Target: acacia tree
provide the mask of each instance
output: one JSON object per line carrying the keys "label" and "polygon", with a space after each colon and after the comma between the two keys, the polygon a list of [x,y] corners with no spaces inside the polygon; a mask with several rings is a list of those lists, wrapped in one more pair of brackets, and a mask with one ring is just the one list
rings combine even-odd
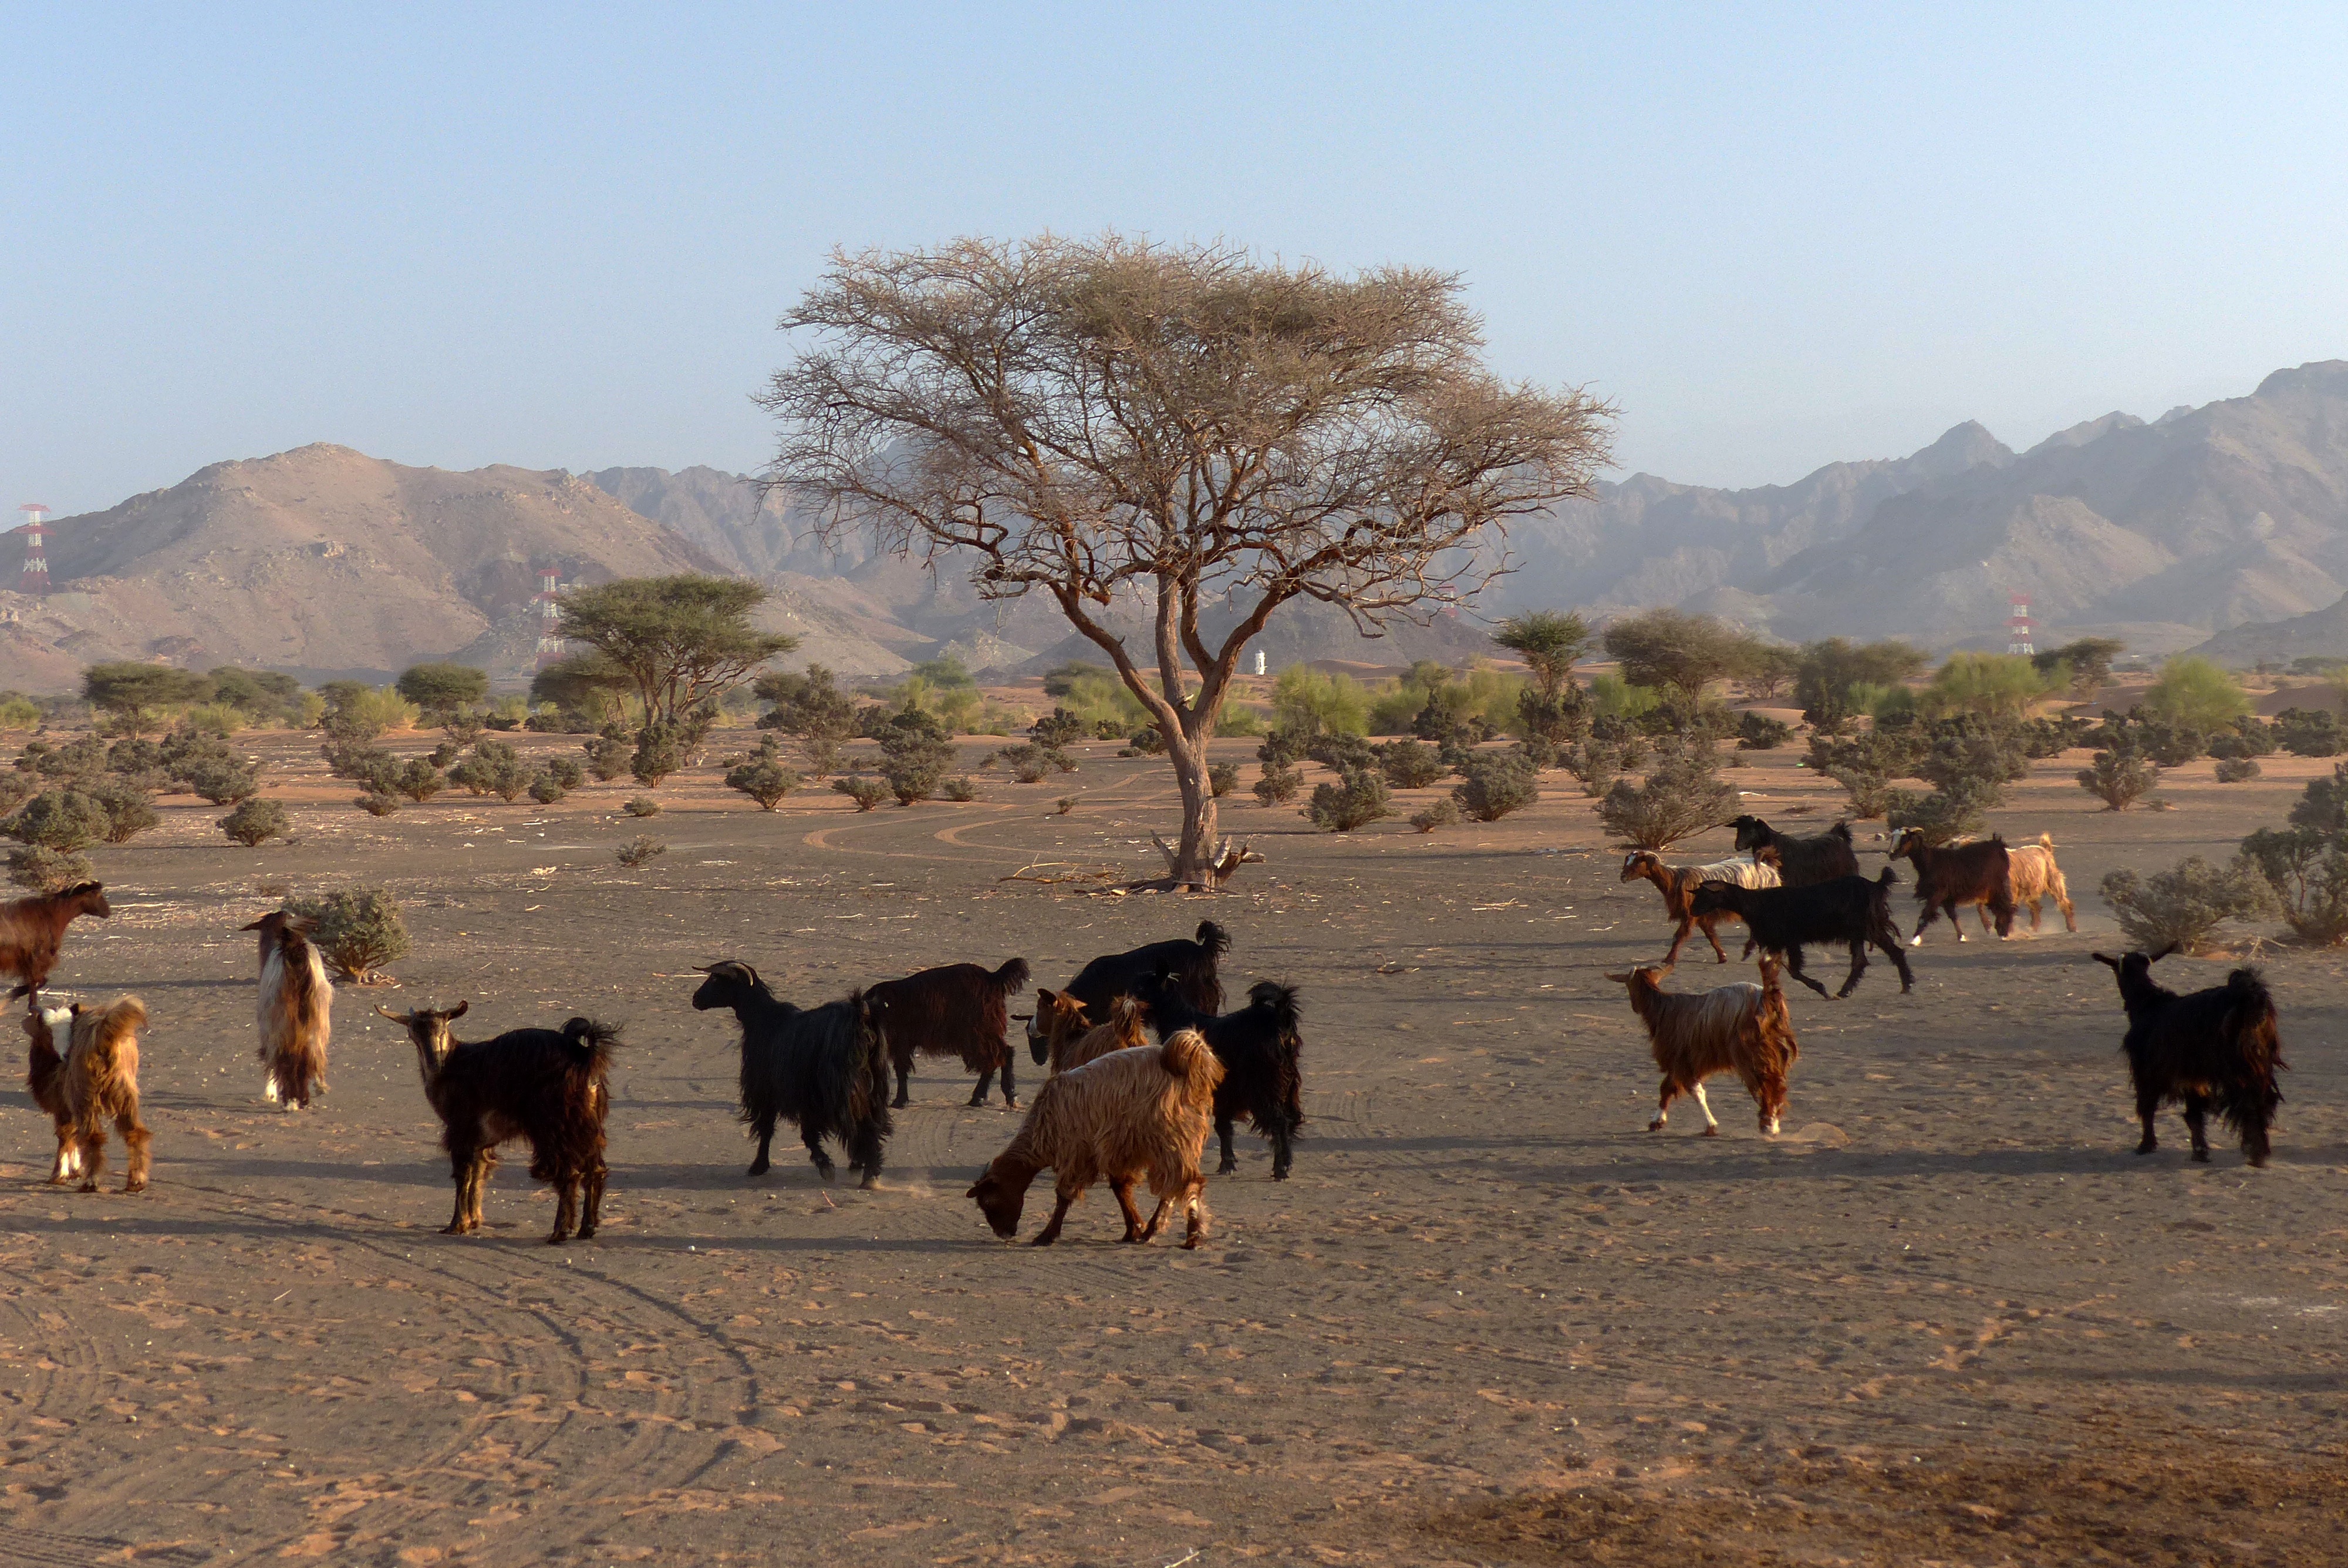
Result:
{"label": "acacia tree", "polygon": [[559,633],[565,640],[584,643],[609,662],[603,668],[623,674],[642,703],[646,730],[678,723],[705,701],[734,686],[767,660],[797,647],[796,638],[759,631],[747,620],[767,594],[757,582],[696,574],[680,574],[663,578],[621,579],[573,589],[561,598]]}
{"label": "acacia tree", "polygon": [[145,729],[159,725],[158,710],[204,701],[211,693],[212,682],[202,674],[170,666],[127,661],[97,663],[85,668],[82,682],[84,697],[93,707],[114,716],[117,728],[135,737]]}
{"label": "acacia tree", "polygon": [[1576,738],[1576,732],[1585,726],[1581,694],[1571,680],[1571,668],[1593,641],[1588,626],[1579,614],[1543,610],[1529,612],[1502,621],[1492,636],[1496,644],[1523,656],[1533,676],[1533,686],[1519,697],[1519,710],[1529,733],[1552,743],[1562,743]]}
{"label": "acacia tree", "polygon": [[[1110,235],[1095,241],[960,241],[932,251],[836,253],[829,275],[779,323],[813,340],[760,398],[782,426],[767,483],[788,491],[829,537],[867,529],[883,548],[932,563],[962,555],[983,598],[1005,600],[1040,590],[1106,655],[1161,735],[1183,799],[1183,832],[1169,869],[1176,886],[1210,888],[1217,815],[1206,754],[1243,650],[1280,606],[1303,598],[1339,607],[1369,635],[1395,620],[1425,622],[1444,593],[1470,596],[1505,564],[1498,548],[1509,518],[1583,493],[1607,455],[1612,409],[1585,395],[1504,383],[1482,364],[1479,329],[1455,275],[1395,267],[1343,278],[1311,265],[1264,264],[1229,245],[1159,246]],[[1126,613],[1148,620],[1147,642],[1133,648],[1116,622]]]}

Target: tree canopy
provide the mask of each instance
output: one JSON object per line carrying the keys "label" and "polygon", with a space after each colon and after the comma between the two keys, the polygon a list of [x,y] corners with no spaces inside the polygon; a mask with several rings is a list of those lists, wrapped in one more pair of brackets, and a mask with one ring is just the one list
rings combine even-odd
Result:
{"label": "tree canopy", "polygon": [[97,663],[84,669],[82,695],[93,707],[112,716],[119,728],[134,735],[160,723],[160,711],[207,700],[212,692],[212,681],[200,673],[165,665],[124,661]]}
{"label": "tree canopy", "polygon": [[1523,656],[1541,693],[1553,696],[1570,676],[1572,667],[1594,641],[1588,626],[1579,614],[1544,610],[1529,612],[1503,620],[1493,635],[1493,642]]}
{"label": "tree canopy", "polygon": [[1927,662],[1925,654],[1907,643],[1893,640],[1857,645],[1838,636],[1811,642],[1802,647],[1794,682],[1794,699],[1803,706],[1806,718],[1814,724],[1838,726],[1851,714],[1851,692],[1855,686],[1895,687],[1921,672]]}
{"label": "tree canopy", "polygon": [[2126,649],[2126,643],[2116,639],[2087,637],[2032,655],[2033,664],[2051,680],[2065,680],[2072,690],[2084,696],[2090,695],[2108,681],[2113,661]]}
{"label": "tree canopy", "polygon": [[1738,671],[1756,645],[1748,635],[1709,616],[1693,615],[1667,608],[1656,608],[1615,621],[1607,627],[1603,639],[1607,651],[1621,663],[1624,677],[1636,685],[1672,689],[1690,698],[1699,696],[1706,684]]}
{"label": "tree canopy", "polygon": [[448,661],[437,661],[412,665],[400,675],[395,684],[399,694],[417,706],[427,718],[448,716],[486,700],[489,691],[489,676],[485,670]]}
{"label": "tree canopy", "polygon": [[2228,671],[2205,657],[2187,654],[2170,658],[2162,666],[2157,679],[2143,696],[2142,709],[2153,717],[2205,733],[2222,728],[2251,712],[2252,702],[2237,680]]}
{"label": "tree canopy", "polygon": [[757,582],[697,574],[680,574],[654,579],[626,579],[572,589],[561,598],[559,633],[563,639],[585,644],[623,674],[642,703],[647,726],[672,723],[741,681],[767,661],[798,646],[795,637],[758,631],[748,618],[767,596]]}
{"label": "tree canopy", "polygon": [[761,399],[781,427],[769,477],[827,536],[862,529],[887,549],[927,560],[966,559],[982,598],[1004,600],[1040,590],[1105,654],[1164,738],[1185,805],[1177,882],[1207,886],[1216,812],[1204,758],[1243,649],[1281,605],[1303,598],[1339,607],[1365,630],[1432,618],[1447,597],[1471,595],[1505,564],[1501,537],[1509,519],[1583,493],[1608,456],[1612,410],[1577,389],[1553,394],[1493,375],[1456,275],[1399,267],[1342,277],[1313,265],[1266,263],[1229,244],[1157,245],[1111,235],[1093,240],[963,241],[932,251],[836,254],[829,274],[780,323],[808,342]]}

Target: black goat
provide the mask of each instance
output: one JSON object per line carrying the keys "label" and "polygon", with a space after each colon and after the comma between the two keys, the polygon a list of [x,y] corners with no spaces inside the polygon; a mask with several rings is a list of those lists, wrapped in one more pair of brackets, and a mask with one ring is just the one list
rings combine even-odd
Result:
{"label": "black goat", "polygon": [[1695,890],[1690,906],[1697,917],[1724,911],[1740,916],[1748,927],[1747,955],[1756,948],[1783,956],[1788,974],[1823,997],[1826,988],[1804,973],[1802,949],[1805,944],[1847,943],[1852,958],[1849,975],[1834,996],[1844,999],[1853,991],[1867,966],[1866,948],[1870,943],[1883,950],[1900,974],[1903,995],[1912,989],[1912,978],[1889,905],[1889,893],[1898,879],[1888,866],[1875,882],[1855,875],[1799,887],[1746,888],[1728,883],[1705,883]]}
{"label": "black goat", "polygon": [[[1208,1016],[1221,1012],[1224,998],[1218,973],[1218,959],[1231,945],[1228,931],[1212,920],[1203,920],[1191,939],[1173,939],[1149,944],[1124,953],[1097,957],[1086,963],[1061,994],[1084,1005],[1087,1018],[1097,1021],[1109,1018],[1110,1003],[1119,997],[1136,995],[1140,983],[1165,970],[1176,978],[1180,994],[1194,1009]],[[1047,1060],[1048,1048],[1038,1024],[1030,1020],[1029,1041],[1033,1059],[1040,1065]]]}
{"label": "black goat", "polygon": [[908,1105],[910,1078],[916,1053],[935,1057],[959,1057],[967,1069],[981,1073],[968,1104],[982,1107],[998,1070],[1005,1107],[1017,1108],[1008,1035],[1007,998],[1026,987],[1030,970],[1025,959],[1014,958],[992,971],[971,962],[942,966],[870,987],[863,994],[875,1027],[880,1032],[896,1074],[895,1109]]}
{"label": "black goat", "polygon": [[863,1188],[877,1187],[885,1139],[894,1131],[889,1106],[889,1062],[861,992],[813,1009],[801,1009],[777,998],[750,965],[730,959],[708,966],[692,1001],[695,1009],[731,1009],[741,1025],[741,1117],[757,1134],[757,1153],[747,1173],[755,1176],[767,1172],[777,1120],[795,1122],[819,1176],[829,1181],[836,1167],[821,1145],[826,1135],[839,1139],[850,1156],[850,1169],[861,1169]]}
{"label": "black goat", "polygon": [[2262,1168],[2269,1161],[2272,1121],[2281,1100],[2275,1074],[2289,1065],[2282,1060],[2275,1005],[2259,969],[2234,968],[2224,985],[2181,995],[2153,981],[2149,967],[2176,949],[2174,944],[2150,956],[2134,951],[2116,958],[2099,952],[2090,955],[2114,970],[2129,1026],[2122,1042],[2130,1068],[2143,1133],[2137,1153],[2151,1153],[2157,1146],[2153,1120],[2162,1103],[2181,1102],[2196,1162],[2209,1160],[2205,1118],[2212,1108],[2239,1133],[2249,1164]]}
{"label": "black goat", "polygon": [[1176,976],[1162,972],[1145,979],[1136,994],[1161,1043],[1181,1030],[1193,1029],[1202,1034],[1225,1071],[1214,1095],[1215,1125],[1222,1153],[1218,1174],[1227,1174],[1238,1169],[1232,1144],[1234,1119],[1242,1114],[1272,1148],[1272,1181],[1287,1180],[1292,1161],[1292,1143],[1302,1125],[1300,1014],[1294,988],[1263,980],[1251,988],[1247,1007],[1219,1017],[1201,1012],[1183,996]]}
{"label": "black goat", "polygon": [[1741,851],[1776,850],[1782,883],[1788,887],[1809,886],[1860,872],[1849,824],[1838,820],[1825,833],[1815,835],[1796,835],[1780,833],[1756,815],[1742,815],[1727,824],[1735,830],[1735,847]]}
{"label": "black goat", "polygon": [[1921,830],[1911,827],[1901,831],[1889,853],[1890,859],[1908,858],[1917,870],[1917,895],[1922,908],[1910,945],[1921,947],[1925,931],[1937,917],[1945,914],[1960,942],[1966,940],[1958,915],[1960,906],[1976,906],[1984,933],[1993,927],[2002,940],[2011,934],[2015,907],[2013,895],[2010,854],[2002,836],[1936,847],[1929,846]]}

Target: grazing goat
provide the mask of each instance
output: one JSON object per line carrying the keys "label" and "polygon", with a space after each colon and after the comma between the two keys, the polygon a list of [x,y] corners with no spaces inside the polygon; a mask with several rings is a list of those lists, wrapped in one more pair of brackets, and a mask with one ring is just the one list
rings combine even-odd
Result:
{"label": "grazing goat", "polygon": [[[1210,1014],[1220,1011],[1224,998],[1218,973],[1218,958],[1230,948],[1230,934],[1213,920],[1203,920],[1192,939],[1173,939],[1149,944],[1125,953],[1098,957],[1086,963],[1063,992],[1081,1003],[1091,1018],[1106,1018],[1110,1001],[1118,996],[1133,994],[1139,982],[1165,968],[1178,976],[1185,998],[1200,1011]],[[1040,1028],[1030,1022],[1030,1050],[1039,1050]]]}
{"label": "grazing goat", "polygon": [[1083,1006],[1061,995],[1039,991],[1038,1016],[1051,1020],[1045,1038],[1048,1043],[1047,1077],[1056,1075],[1115,1050],[1146,1046],[1151,1043],[1141,1002],[1134,997],[1119,997],[1109,1004],[1109,1021],[1097,1026],[1089,1025]]}
{"label": "grazing goat", "polygon": [[151,1136],[139,1116],[138,1035],[149,1020],[140,999],[124,995],[101,1009],[82,1006],[30,1009],[23,1024],[31,1043],[28,1084],[37,1103],[53,1116],[58,1145],[49,1181],[55,1184],[79,1173],[81,1193],[95,1193],[105,1164],[106,1122],[111,1121],[126,1144],[128,1162],[124,1194],[143,1192],[151,1170]]}
{"label": "grazing goat", "polygon": [[1025,959],[1014,958],[991,972],[977,964],[962,963],[926,969],[902,979],[876,984],[863,992],[875,1029],[880,1032],[896,1074],[895,1109],[908,1105],[910,1079],[915,1055],[961,1058],[966,1069],[981,1073],[968,1105],[983,1106],[995,1074],[1000,1071],[1004,1105],[1016,1109],[1011,1050],[1008,1044],[1008,998],[1025,988],[1030,971]]}
{"label": "grazing goat", "polygon": [[1838,820],[1822,835],[1797,835],[1779,833],[1756,815],[1738,815],[1727,825],[1735,830],[1735,847],[1741,851],[1775,850],[1784,886],[1809,886],[1842,876],[1859,875],[1859,868],[1849,824]]}
{"label": "grazing goat", "polygon": [[1251,989],[1247,1007],[1215,1018],[1190,1007],[1169,976],[1158,976],[1146,984],[1140,998],[1161,1040],[1181,1030],[1194,1029],[1202,1034],[1225,1070],[1213,1106],[1221,1155],[1218,1175],[1238,1169],[1232,1144],[1234,1118],[1245,1114],[1252,1129],[1272,1144],[1273,1181],[1287,1180],[1292,1161],[1292,1144],[1302,1125],[1300,1015],[1294,988],[1262,980]]}
{"label": "grazing goat", "polygon": [[1901,831],[1889,853],[1890,859],[1908,858],[1917,870],[1917,897],[1923,908],[1910,945],[1921,947],[1926,928],[1944,912],[1960,942],[1966,941],[1957,912],[1961,906],[1975,906],[1984,934],[1993,927],[2002,940],[2010,936],[2014,910],[2009,853],[2002,837],[1958,843],[1936,848],[1928,845],[1921,830],[1911,827]]}
{"label": "grazing goat", "polygon": [[260,976],[257,1011],[260,1043],[257,1053],[266,1071],[263,1101],[294,1108],[307,1108],[313,1097],[326,1091],[324,1077],[331,1032],[333,990],[316,948],[307,940],[308,924],[282,909],[241,928],[259,934]]}
{"label": "grazing goat", "polygon": [[769,1168],[770,1146],[778,1119],[796,1123],[820,1178],[829,1181],[836,1167],[821,1144],[827,1134],[839,1140],[850,1157],[850,1169],[862,1171],[861,1187],[875,1188],[882,1167],[884,1140],[892,1133],[888,1058],[860,992],[813,1009],[801,1009],[777,998],[750,965],[731,959],[708,966],[691,1003],[696,1010],[731,1009],[741,1026],[741,1118],[757,1135],[757,1152],[747,1173],[757,1177]]}
{"label": "grazing goat", "polygon": [[1826,989],[1804,972],[1802,948],[1808,944],[1847,943],[1852,958],[1849,974],[1835,997],[1845,999],[1856,987],[1867,966],[1866,948],[1869,943],[1882,949],[1900,973],[1903,995],[1912,989],[1912,977],[1889,904],[1889,891],[1898,881],[1888,866],[1875,882],[1855,875],[1799,887],[1746,889],[1729,883],[1706,883],[1696,890],[1690,907],[1698,915],[1725,910],[1741,916],[1749,929],[1747,954],[1756,948],[1782,956],[1792,977],[1824,997]]}
{"label": "grazing goat", "polygon": [[[1180,1204],[1188,1218],[1184,1247],[1194,1248],[1206,1235],[1208,1219],[1200,1162],[1222,1067],[1200,1033],[1183,1030],[1160,1045],[1117,1051],[1048,1080],[1037,1092],[1021,1129],[968,1191],[997,1235],[1014,1239],[1028,1190],[1039,1171],[1048,1166],[1056,1172],[1054,1215],[1032,1245],[1049,1245],[1058,1239],[1067,1211],[1094,1182],[1107,1179],[1125,1219],[1124,1243],[1145,1244],[1155,1236],[1170,1208]],[[1145,1227],[1133,1201],[1133,1186],[1143,1180],[1159,1202]]]}
{"label": "grazing goat", "polygon": [[107,919],[111,914],[101,883],[85,882],[58,892],[15,900],[0,906],[0,974],[15,975],[21,982],[7,993],[7,1000],[35,995],[46,985],[57,958],[63,936],[71,921],[83,915]]}
{"label": "grazing goat", "polygon": [[1757,1104],[1759,1131],[1766,1135],[1777,1134],[1787,1092],[1787,1077],[1798,1050],[1776,964],[1765,955],[1760,963],[1762,983],[1740,982],[1694,994],[1670,994],[1659,987],[1670,966],[1643,966],[1605,979],[1627,986],[1631,1005],[1647,1031],[1654,1061],[1663,1073],[1658,1109],[1648,1131],[1663,1130],[1670,1104],[1680,1095],[1692,1093],[1708,1122],[1704,1136],[1717,1136],[1719,1127],[1710,1110],[1703,1081],[1714,1073],[1735,1072]]}
{"label": "grazing goat", "polygon": [[2051,834],[2042,833],[2036,844],[2009,847],[2011,900],[2018,907],[2027,907],[2033,933],[2040,928],[2042,901],[2051,896],[2062,914],[2068,932],[2077,931],[2073,904],[2068,895],[2066,880],[2055,861]]}
{"label": "grazing goat", "polygon": [[610,1102],[608,1077],[617,1040],[616,1029],[584,1018],[572,1018],[560,1030],[524,1027],[475,1043],[456,1040],[449,1026],[469,1009],[461,1000],[451,1009],[395,1013],[378,1005],[375,1011],[406,1030],[416,1048],[426,1098],[439,1119],[456,1186],[455,1211],[443,1235],[461,1235],[480,1230],[484,1191],[502,1143],[527,1138],[531,1149],[530,1175],[555,1187],[559,1205],[548,1245],[562,1243],[573,1231],[583,1241],[596,1235],[606,1179],[605,1125]]}
{"label": "grazing goat", "polygon": [[1673,964],[1692,930],[1700,927],[1716,953],[1716,961],[1725,963],[1728,959],[1716,937],[1717,914],[1697,917],[1689,906],[1695,888],[1709,881],[1731,882],[1745,887],[1774,887],[1782,885],[1778,869],[1756,859],[1739,858],[1697,865],[1669,865],[1653,851],[1636,850],[1625,856],[1620,879],[1626,882],[1643,878],[1653,883],[1662,894],[1667,915],[1678,922],[1673,940],[1663,964],[1667,968]]}
{"label": "grazing goat", "polygon": [[2114,970],[2129,1026],[2122,1044],[2128,1060],[2142,1131],[2137,1154],[2156,1151],[2155,1114],[2163,1103],[2181,1102],[2195,1162],[2209,1160],[2205,1118],[2212,1108],[2238,1132],[2250,1165],[2261,1168],[2269,1162],[2272,1120],[2282,1099],[2275,1077],[2289,1065],[2282,1060],[2275,1005],[2259,969],[2234,968],[2225,985],[2180,995],[2151,979],[2150,966],[2177,949],[2173,944],[2150,956],[2134,951],[2116,958],[2099,952],[2090,955]]}

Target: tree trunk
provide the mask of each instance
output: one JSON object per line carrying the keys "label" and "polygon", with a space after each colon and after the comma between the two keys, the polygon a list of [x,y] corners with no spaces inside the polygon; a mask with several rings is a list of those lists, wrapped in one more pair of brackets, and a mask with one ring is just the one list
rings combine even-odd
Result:
{"label": "tree trunk", "polygon": [[1182,737],[1179,731],[1167,736],[1168,752],[1180,791],[1183,811],[1182,830],[1176,860],[1169,871],[1181,890],[1215,891],[1211,863],[1218,832],[1218,804],[1210,786],[1205,746]]}

